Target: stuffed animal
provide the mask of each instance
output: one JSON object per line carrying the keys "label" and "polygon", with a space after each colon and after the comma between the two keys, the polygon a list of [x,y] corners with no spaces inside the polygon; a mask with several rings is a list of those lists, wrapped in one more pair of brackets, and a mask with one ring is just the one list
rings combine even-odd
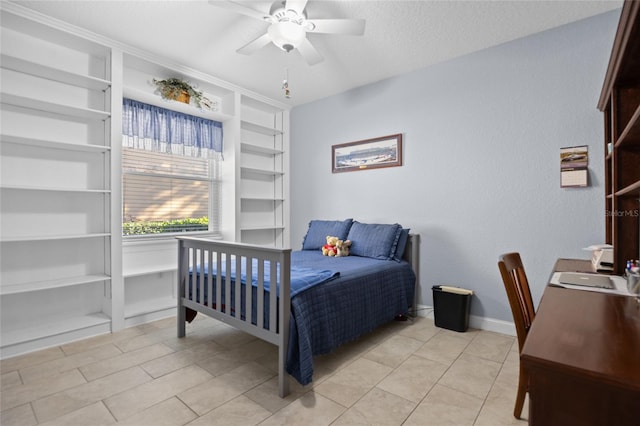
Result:
{"label": "stuffed animal", "polygon": [[327,244],[326,244],[322,247],[322,251],[323,255],[328,256],[335,256],[337,252],[336,247],[336,245],[339,240],[339,238],[334,236],[327,236],[326,239]]}
{"label": "stuffed animal", "polygon": [[350,245],[351,246],[352,242],[349,240],[339,240],[336,244],[336,257],[342,257],[349,256],[350,251],[349,250]]}

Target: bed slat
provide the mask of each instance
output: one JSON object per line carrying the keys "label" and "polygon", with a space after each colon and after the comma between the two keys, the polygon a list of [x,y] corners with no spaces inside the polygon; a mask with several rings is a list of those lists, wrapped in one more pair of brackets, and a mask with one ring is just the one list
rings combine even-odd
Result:
{"label": "bed slat", "polygon": [[[241,318],[242,283],[241,280],[242,260],[242,256],[236,256],[236,268],[235,291],[235,314],[237,318]],[[247,274],[247,283],[244,287],[251,287],[251,277]],[[248,259],[249,263],[252,259]]]}
{"label": "bed slat", "polygon": [[[222,263],[222,253],[219,251],[217,251],[216,262],[216,283],[221,283],[222,281],[221,275]],[[216,300],[215,308],[218,312],[222,312],[222,308],[220,303],[222,296],[222,285],[218,284],[216,287],[216,296],[215,300]]]}
{"label": "bed slat", "polygon": [[[230,310],[231,304],[231,273],[226,273],[224,284],[225,302],[222,311],[227,314],[231,314]],[[227,255],[225,261],[226,271],[231,271],[231,256]]]}
{"label": "bed slat", "polygon": [[[245,301],[246,299],[245,305],[246,319],[250,324],[253,320],[252,316],[253,310],[253,297],[252,286],[246,285],[245,288]],[[253,277],[253,264],[252,259],[248,258],[247,261],[247,277]]]}
{"label": "bed slat", "polygon": [[258,271],[257,294],[257,327],[263,330],[264,326],[264,263],[262,259],[258,259]]}
{"label": "bed slat", "polygon": [[208,295],[207,306],[212,309],[213,303],[213,298],[211,297],[212,293],[213,280],[214,280],[210,271],[213,264],[213,253],[211,250],[207,250],[208,255],[207,258],[207,263],[209,268],[209,272],[207,275],[207,297]]}
{"label": "bed slat", "polygon": [[205,277],[206,277],[205,270],[205,249],[199,249],[200,276],[199,279],[199,297],[198,302],[204,305],[205,299],[204,295]]}

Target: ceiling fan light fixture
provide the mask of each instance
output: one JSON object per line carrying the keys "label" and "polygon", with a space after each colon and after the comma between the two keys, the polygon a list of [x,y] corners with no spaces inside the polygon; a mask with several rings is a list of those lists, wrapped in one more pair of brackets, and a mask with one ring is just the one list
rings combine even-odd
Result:
{"label": "ceiling fan light fixture", "polygon": [[281,49],[287,52],[289,52],[299,46],[306,36],[306,32],[300,24],[288,21],[274,22],[268,29],[268,33],[273,43]]}

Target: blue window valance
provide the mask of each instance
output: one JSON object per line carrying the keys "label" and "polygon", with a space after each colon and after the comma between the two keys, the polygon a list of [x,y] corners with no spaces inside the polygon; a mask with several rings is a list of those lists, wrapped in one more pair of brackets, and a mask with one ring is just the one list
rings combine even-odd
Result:
{"label": "blue window valance", "polygon": [[221,155],[223,144],[223,134],[222,123],[182,113],[124,98],[122,124],[123,146],[131,148],[144,149],[150,151],[205,158],[213,158]]}

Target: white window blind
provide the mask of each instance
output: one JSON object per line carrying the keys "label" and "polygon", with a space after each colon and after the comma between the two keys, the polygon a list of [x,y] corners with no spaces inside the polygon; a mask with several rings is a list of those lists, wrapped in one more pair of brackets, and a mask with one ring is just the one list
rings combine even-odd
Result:
{"label": "white window blind", "polygon": [[219,189],[218,176],[218,160],[154,152],[130,148],[123,148],[123,235],[143,235],[201,231],[218,232]]}

